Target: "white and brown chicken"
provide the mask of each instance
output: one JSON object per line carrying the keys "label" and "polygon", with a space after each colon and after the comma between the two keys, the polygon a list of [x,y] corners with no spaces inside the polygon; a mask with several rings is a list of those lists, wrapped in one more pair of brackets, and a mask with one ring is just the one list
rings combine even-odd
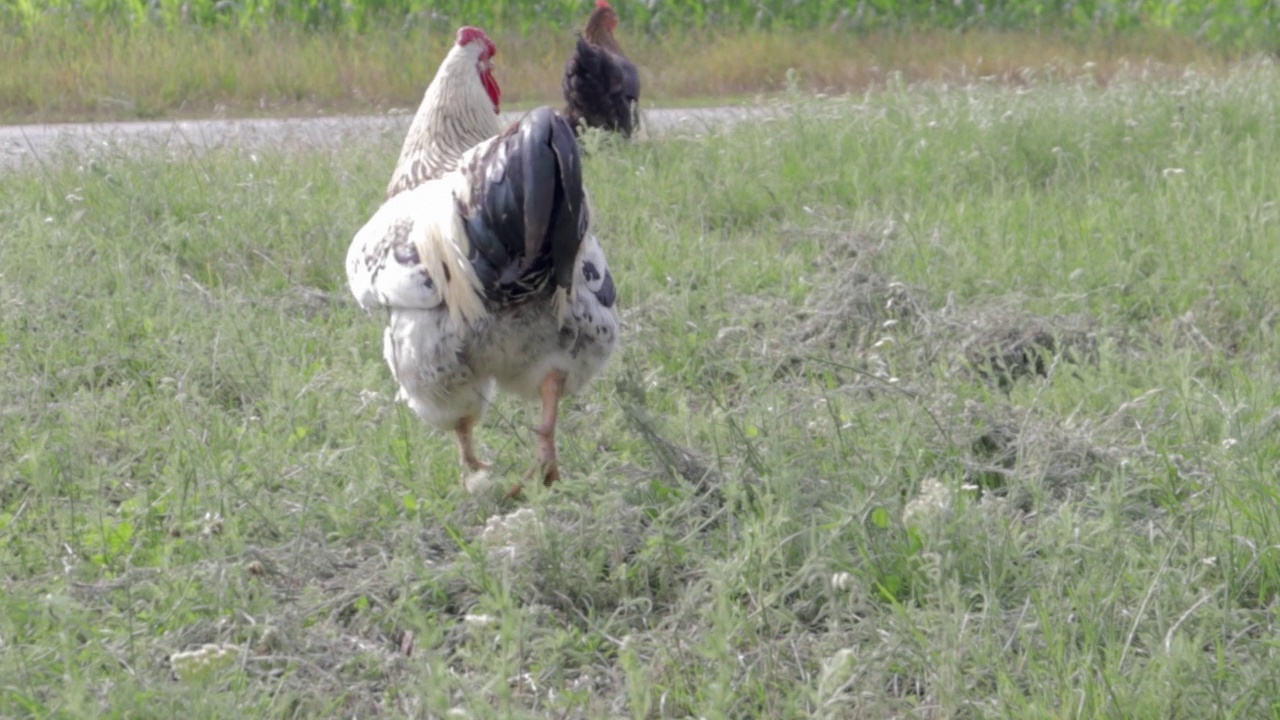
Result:
{"label": "white and brown chicken", "polygon": [[491,72],[495,46],[481,30],[464,26],[424,96],[388,188],[388,199],[353,239],[345,262],[350,288],[363,309],[388,309],[383,354],[400,389],[399,395],[428,425],[455,433],[461,463],[474,471],[488,467],[475,453],[473,431],[499,389],[542,402],[541,424],[537,428],[537,471],[548,487],[559,477],[555,438],[560,398],[580,391],[603,369],[619,340],[616,290],[593,226],[575,135],[565,120],[545,106],[532,111],[503,131],[497,133],[500,90]]}

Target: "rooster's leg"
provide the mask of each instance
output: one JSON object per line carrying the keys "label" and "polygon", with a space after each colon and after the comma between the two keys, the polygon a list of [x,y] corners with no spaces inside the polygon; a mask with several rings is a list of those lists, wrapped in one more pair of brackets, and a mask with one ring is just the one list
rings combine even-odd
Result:
{"label": "rooster's leg", "polygon": [[558,408],[566,380],[566,373],[561,370],[552,370],[543,380],[540,386],[542,402],[542,424],[536,431],[538,438],[538,454],[544,485],[549,487],[557,480],[559,475],[555,441],[555,434],[558,417]]}
{"label": "rooster's leg", "polygon": [[[540,470],[544,486],[549,487],[559,478],[558,463],[555,442],[555,434],[558,417],[558,405],[563,392],[567,373],[561,370],[551,370],[540,383],[540,390],[542,402],[542,424],[534,430],[537,436],[538,456],[539,464],[525,475],[526,480],[536,471]],[[518,484],[505,494],[508,499],[521,495],[522,485]]]}
{"label": "rooster's leg", "polygon": [[472,431],[476,422],[475,418],[469,417],[463,417],[455,427],[456,438],[460,461],[464,465],[474,471],[486,470],[489,465],[479,460],[475,454]]}

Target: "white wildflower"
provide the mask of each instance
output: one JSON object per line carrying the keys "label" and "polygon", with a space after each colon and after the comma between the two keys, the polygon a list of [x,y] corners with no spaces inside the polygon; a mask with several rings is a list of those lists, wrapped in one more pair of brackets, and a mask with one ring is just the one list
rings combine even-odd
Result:
{"label": "white wildflower", "polygon": [[857,658],[855,652],[847,647],[839,650],[823,662],[818,685],[820,697],[825,701],[843,690],[850,679],[857,664]]}
{"label": "white wildflower", "polygon": [[206,512],[202,520],[202,533],[206,536],[221,535],[223,528],[224,521],[222,516],[215,511]]}
{"label": "white wildflower", "polygon": [[909,501],[903,509],[902,520],[907,526],[917,520],[921,524],[928,524],[950,509],[953,501],[951,490],[935,478],[926,478],[921,484],[920,490],[916,497]]}
{"label": "white wildflower", "polygon": [[521,508],[509,514],[490,517],[480,535],[480,541],[487,549],[491,557],[506,560],[513,563],[523,554],[525,548],[541,530],[541,523],[532,508]]}
{"label": "white wildflower", "polygon": [[241,650],[238,646],[227,644],[206,644],[197,649],[175,653],[170,656],[170,664],[175,676],[183,680],[192,680],[203,676],[219,668],[226,667],[233,662]]}
{"label": "white wildflower", "polygon": [[493,485],[491,470],[485,469],[481,469],[472,472],[463,477],[462,482],[464,489],[473,495],[479,495],[487,492]]}

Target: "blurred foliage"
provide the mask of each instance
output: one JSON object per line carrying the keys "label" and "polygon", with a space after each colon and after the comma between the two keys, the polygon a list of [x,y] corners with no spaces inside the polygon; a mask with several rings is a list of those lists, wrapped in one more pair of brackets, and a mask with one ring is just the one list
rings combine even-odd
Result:
{"label": "blurred foliage", "polygon": [[[960,29],[977,28],[1033,31],[1042,29],[1122,32],[1140,28],[1155,28],[1186,33],[1201,41],[1230,46],[1256,46],[1275,42],[1280,4],[1271,0],[1182,0],[1173,3],[1154,0],[1043,0],[1029,3],[1016,0],[857,0],[617,0],[614,4],[625,25],[656,34],[672,28],[705,30],[829,28],[859,30],[910,27]],[[579,26],[594,4],[588,0],[544,0],[532,3],[507,0],[197,0],[0,0],[0,22],[13,29],[37,30],[49,23],[86,24],[104,22],[170,27],[180,25],[256,28],[281,25],[312,30],[358,32],[404,27],[471,24],[494,30],[530,32],[547,26]]]}

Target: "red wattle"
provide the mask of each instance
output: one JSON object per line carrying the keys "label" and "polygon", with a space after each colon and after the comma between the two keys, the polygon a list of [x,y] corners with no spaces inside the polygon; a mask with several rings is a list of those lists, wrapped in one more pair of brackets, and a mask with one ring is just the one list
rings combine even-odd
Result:
{"label": "red wattle", "polygon": [[495,79],[490,72],[486,72],[481,75],[482,82],[489,96],[493,103],[495,113],[500,112],[500,101],[501,91]]}

